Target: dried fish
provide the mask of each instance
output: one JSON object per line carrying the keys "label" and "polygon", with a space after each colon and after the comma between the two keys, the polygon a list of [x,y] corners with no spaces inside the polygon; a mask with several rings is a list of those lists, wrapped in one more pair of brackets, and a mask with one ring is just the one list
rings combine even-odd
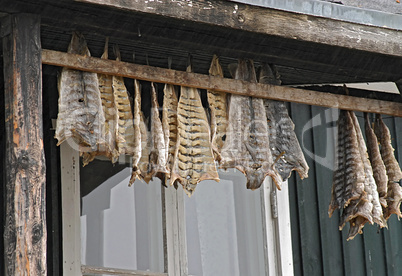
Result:
{"label": "dried fish", "polygon": [[[368,221],[371,225],[375,222],[381,227],[385,227],[386,223],[383,215],[376,184],[373,175],[373,171],[368,157],[367,148],[356,115],[351,111],[344,111],[348,114],[353,126],[356,141],[358,146],[359,156],[355,161],[362,164],[364,172],[364,193],[361,193],[360,197],[355,199],[351,200],[349,204],[344,207],[340,222],[340,229],[342,229],[347,221],[350,223],[350,228],[348,238],[348,240],[353,239],[358,233],[362,233],[362,229]],[[349,175],[345,176],[349,178]]]}
{"label": "dried fish", "polygon": [[383,121],[380,115],[377,113],[374,129],[376,135],[380,143],[380,151],[382,159],[386,168],[388,178],[387,197],[387,203],[388,207],[384,211],[385,218],[388,219],[392,214],[396,214],[398,218],[402,217],[400,209],[400,205],[402,200],[402,189],[398,182],[402,179],[402,172],[400,167],[394,155],[394,150],[391,143],[391,137],[390,132],[388,128]]}
{"label": "dried fish", "polygon": [[[252,189],[256,189],[260,187],[267,175],[272,177],[279,188],[280,179],[276,174],[272,168],[273,164],[273,160],[270,149],[269,143],[267,121],[265,109],[262,99],[236,95],[231,95],[230,99],[228,119],[227,136],[221,153],[222,159],[221,164],[223,168],[236,168],[247,176],[247,188]],[[251,82],[256,82],[256,76],[253,62],[250,60],[240,60],[234,78]]]}
{"label": "dried fish", "polygon": [[[162,125],[164,130],[165,136],[165,140],[167,148],[168,158],[167,156],[169,170],[171,171],[173,167],[173,163],[176,146],[177,138],[177,132],[178,124],[177,117],[178,99],[177,95],[174,85],[166,84],[164,88],[163,110],[162,119]],[[165,182],[168,183],[167,179],[170,179],[170,174],[166,174]]]}
{"label": "dried fish", "polygon": [[[116,136],[117,146],[119,154],[134,155],[134,129],[133,116],[130,102],[127,89],[126,88],[123,77],[117,76],[112,76],[112,84],[114,96],[114,100],[118,111],[118,122],[116,132]],[[119,51],[116,48],[116,60],[119,61],[121,60]]]}
{"label": "dried fish", "polygon": [[177,140],[172,171],[171,172],[170,184],[172,185],[177,180],[183,187],[186,193],[191,196],[196,186],[200,181],[209,179],[219,181],[219,177],[215,166],[210,138],[210,130],[206,113],[202,105],[199,91],[195,88],[181,87],[181,95],[179,100],[177,112],[178,126]]}
{"label": "dried fish", "polygon": [[[104,138],[105,144],[99,144],[97,151],[83,153],[83,162],[84,166],[93,160],[97,156],[102,155],[108,157],[114,163],[118,160],[119,154],[117,149],[116,138],[115,130],[117,129],[118,115],[118,111],[114,101],[113,91],[112,84],[112,75],[98,74],[98,79],[100,94],[105,120],[103,131]],[[105,44],[104,52],[101,57],[103,59],[108,59],[108,37]]]}
{"label": "dried fish", "polygon": [[143,123],[141,116],[141,90],[140,85],[138,80],[134,80],[134,88],[135,92],[134,99],[134,111],[133,115],[134,133],[134,150],[132,160],[132,175],[129,184],[130,185],[134,184],[135,178],[140,178],[141,173],[140,166],[140,161],[142,154],[143,149],[142,148],[142,135],[141,126]]}
{"label": "dried fish", "polygon": [[150,160],[151,170],[149,173],[153,177],[158,173],[169,174],[169,170],[167,167],[167,159],[168,155],[167,146],[168,141],[165,142],[165,139],[168,139],[165,134],[160,118],[159,111],[159,107],[157,95],[154,83],[151,83],[151,120],[151,139]]}
{"label": "dried fish", "polygon": [[144,116],[143,112],[141,110],[140,115],[140,122],[141,144],[141,157],[139,161],[139,174],[140,172],[139,178],[143,180],[147,183],[152,179],[151,167],[150,162],[151,137],[150,132],[147,127],[148,123]]}
{"label": "dried fish", "polygon": [[[284,102],[276,101],[265,99],[264,102],[268,125],[270,149],[274,160],[274,169],[280,177],[282,182],[286,180],[290,177],[292,171],[296,170],[302,179],[308,177],[309,166],[308,166],[294,131],[294,124],[288,114],[288,112]],[[281,82],[276,70],[266,63],[261,67],[259,82],[266,84],[273,84],[280,85]]]}
{"label": "dried fish", "polygon": [[[214,154],[215,160],[220,161],[221,157],[220,153],[223,147],[226,136],[227,119],[227,95],[226,93],[209,90],[207,93],[209,106],[211,113],[211,133],[212,147]],[[218,56],[214,55],[210,66],[209,73],[212,76],[218,76],[223,78],[223,71],[219,63]]]}
{"label": "dried fish", "polygon": [[387,206],[386,198],[387,194],[388,177],[386,173],[386,169],[383,161],[381,157],[377,138],[373,130],[370,125],[370,121],[366,112],[365,114],[365,131],[367,143],[367,147],[370,161],[373,169],[373,174],[377,187],[380,199],[380,202],[383,207]]}
{"label": "dried fish", "polygon": [[332,189],[331,201],[328,212],[330,218],[336,209],[347,207],[351,201],[359,198],[365,195],[364,187],[365,187],[364,183],[365,179],[364,166],[360,155],[359,144],[352,119],[349,112],[341,109],[337,125],[338,133],[338,141],[336,167],[334,173]]}
{"label": "dried fish", "polygon": [[376,184],[373,176],[373,172],[372,167],[370,163],[365,142],[362,133],[358,120],[353,111],[349,111],[354,125],[358,140],[359,144],[359,149],[364,168],[365,176],[365,187],[364,189],[366,193],[367,200],[372,206],[372,210],[371,212],[373,220],[376,223],[381,227],[385,227],[386,223],[383,216],[382,208],[380,202]]}
{"label": "dried fish", "polygon": [[[72,137],[79,147],[80,152],[89,152],[98,150],[98,145],[105,144],[102,133],[103,133],[102,127],[105,122],[102,106],[97,75],[94,73],[86,72],[63,68],[59,80],[59,110],[55,138],[58,139],[58,145]],[[68,53],[72,53],[82,55],[91,56],[84,38],[80,33],[73,33],[71,42],[68,49]]]}

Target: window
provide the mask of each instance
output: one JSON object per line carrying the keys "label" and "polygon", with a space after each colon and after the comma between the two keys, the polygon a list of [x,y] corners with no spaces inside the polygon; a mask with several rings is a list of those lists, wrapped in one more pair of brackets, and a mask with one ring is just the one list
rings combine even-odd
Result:
{"label": "window", "polygon": [[61,148],[63,239],[63,266],[64,275],[167,275],[171,276],[184,275],[204,276],[215,275],[289,275],[293,273],[287,184],[282,185],[283,191],[276,191],[268,178],[260,190],[252,191],[246,189],[244,176],[233,169],[220,173],[221,182],[205,181],[200,183],[192,197],[188,198],[180,187],[176,191],[173,187],[163,188],[158,179],[147,185],[137,180],[131,188],[127,186],[131,171],[129,164],[123,161],[113,166],[109,161],[97,159],[83,169],[80,163],[78,152],[71,148],[68,143],[62,143]]}

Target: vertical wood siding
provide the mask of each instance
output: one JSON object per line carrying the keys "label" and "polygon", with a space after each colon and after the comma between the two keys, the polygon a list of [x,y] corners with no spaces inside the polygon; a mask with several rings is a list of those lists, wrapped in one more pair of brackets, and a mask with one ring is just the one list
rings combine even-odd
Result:
{"label": "vertical wood siding", "polygon": [[[393,275],[402,275],[402,221],[398,221],[394,214],[388,221],[388,229],[379,229],[377,225],[366,225],[363,229],[363,235],[358,235],[351,241],[346,241],[349,228],[347,225],[342,232],[338,230],[339,216],[339,211],[334,212],[332,218],[328,218],[328,206],[330,201],[333,172],[331,168],[335,148],[336,122],[331,122],[331,116],[338,113],[325,108],[296,104],[289,104],[289,112],[295,124],[295,129],[310,168],[309,177],[302,181],[299,176],[293,175],[289,182],[289,191],[293,250],[294,270],[294,275]],[[395,153],[399,163],[402,163],[402,118],[395,118],[388,116],[383,116],[384,121],[390,129]],[[363,125],[363,113],[357,113],[361,126]],[[307,153],[309,152],[315,153],[311,158]]]}

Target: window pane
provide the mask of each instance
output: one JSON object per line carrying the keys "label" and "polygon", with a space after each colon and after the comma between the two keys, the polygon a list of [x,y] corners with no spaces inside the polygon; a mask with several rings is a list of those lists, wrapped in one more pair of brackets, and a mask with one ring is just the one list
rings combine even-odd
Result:
{"label": "window pane", "polygon": [[138,270],[148,270],[156,272],[163,272],[164,268],[161,187],[160,181],[153,181],[148,185],[140,181],[136,181],[131,188],[127,186],[131,175],[131,169],[124,164],[113,165],[108,161],[95,160],[88,165],[82,168],[80,173],[81,191],[81,232],[82,264],[91,266]]}
{"label": "window pane", "polygon": [[185,197],[187,243],[189,274],[198,276],[221,275],[265,275],[265,270],[260,191],[246,190],[246,180],[243,174],[232,170],[220,173],[221,182],[209,181],[202,181],[197,187],[194,194],[191,198]]}

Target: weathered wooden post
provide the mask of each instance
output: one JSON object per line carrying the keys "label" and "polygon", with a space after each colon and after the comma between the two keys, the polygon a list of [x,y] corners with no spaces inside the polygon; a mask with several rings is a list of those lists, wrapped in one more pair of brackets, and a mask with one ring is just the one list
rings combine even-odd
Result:
{"label": "weathered wooden post", "polygon": [[5,159],[6,205],[6,212],[4,238],[5,275],[18,275],[46,275],[46,236],[45,197],[45,161],[43,139],[41,46],[40,39],[40,17],[32,14],[16,14],[7,16],[1,24],[3,47],[5,94],[6,155]]}

